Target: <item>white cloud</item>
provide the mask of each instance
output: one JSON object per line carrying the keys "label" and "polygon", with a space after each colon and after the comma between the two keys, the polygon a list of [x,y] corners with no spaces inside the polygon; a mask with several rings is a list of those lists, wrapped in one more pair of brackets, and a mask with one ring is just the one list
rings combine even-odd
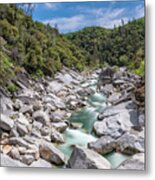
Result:
{"label": "white cloud", "polygon": [[85,20],[86,20],[84,16],[82,15],[76,15],[78,16],[67,17],[57,18],[44,21],[45,24],[48,24],[48,22],[51,26],[55,26],[53,25],[57,24],[59,29],[60,29],[60,31],[66,32],[70,31],[74,31],[78,28],[85,25]]}
{"label": "white cloud", "polygon": [[144,6],[142,5],[138,5],[135,10],[135,14],[136,18],[139,18],[144,17]]}
{"label": "white cloud", "polygon": [[[97,26],[101,26],[107,28],[113,28],[115,24],[115,26],[117,26],[121,25],[121,19],[123,19],[125,24],[131,19],[132,19],[134,16],[136,19],[141,17],[144,16],[144,10],[143,5],[139,5],[134,8],[130,10],[128,7],[122,8],[114,8],[112,7],[108,8],[102,7],[104,8],[84,8],[79,6],[74,9],[74,10],[78,14],[70,17],[63,17],[50,19],[43,22],[43,23],[47,24],[48,22],[51,26],[55,26],[53,25],[57,24],[60,31],[61,32],[70,32],[75,31],[87,26],[93,26],[93,25]],[[52,7],[51,2],[50,5],[46,5]]]}
{"label": "white cloud", "polygon": [[48,9],[55,10],[59,7],[60,3],[57,3],[52,2],[48,3],[45,3],[45,7]]}

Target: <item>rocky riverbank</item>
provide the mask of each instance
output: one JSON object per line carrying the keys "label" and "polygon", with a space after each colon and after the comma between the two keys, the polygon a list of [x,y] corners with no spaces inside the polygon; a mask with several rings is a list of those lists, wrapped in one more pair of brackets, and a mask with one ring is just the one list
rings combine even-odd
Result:
{"label": "rocky riverbank", "polygon": [[[69,69],[65,68],[56,74],[54,78],[46,77],[40,80],[32,79],[27,73],[23,71],[14,82],[19,88],[18,92],[14,93],[14,97],[10,97],[2,90],[0,91],[1,101],[1,121],[0,125],[1,143],[1,160],[2,166],[39,167],[43,167],[56,168],[60,167],[65,168],[82,168],[111,169],[111,164],[103,155],[114,151],[131,156],[116,168],[123,169],[144,169],[144,134],[145,130],[144,107],[144,83],[141,77],[129,73],[126,69],[122,68],[116,71],[112,69],[108,68],[102,70],[97,70],[89,74],[79,73]],[[98,115],[94,117],[94,124],[92,130],[97,136],[93,142],[89,142],[87,147],[79,146],[79,144],[72,144],[72,153],[69,158],[60,150],[59,146],[67,142],[64,133],[69,130],[82,128],[80,124],[71,122],[69,119],[74,112],[88,106],[88,97],[96,93],[96,89],[90,87],[88,82],[88,86],[82,86],[83,81],[86,83],[93,79],[98,80],[97,89],[107,97],[104,103],[112,105],[100,110]]]}

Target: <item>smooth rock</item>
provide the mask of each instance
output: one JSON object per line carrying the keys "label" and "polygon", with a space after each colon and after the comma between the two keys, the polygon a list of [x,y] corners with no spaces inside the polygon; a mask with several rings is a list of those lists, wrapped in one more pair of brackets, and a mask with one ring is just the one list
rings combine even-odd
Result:
{"label": "smooth rock", "polygon": [[110,161],[109,163],[103,156],[102,156],[95,152],[95,151],[80,147],[81,146],[75,146],[70,158],[68,162],[69,169],[70,168],[77,169],[110,169],[111,167]]}
{"label": "smooth rock", "polygon": [[65,158],[62,152],[55,147],[52,143],[44,142],[43,141],[40,145],[39,149],[40,155],[42,158],[48,161],[57,165],[63,165],[65,162]]}
{"label": "smooth rock", "polygon": [[13,128],[14,124],[14,121],[10,118],[6,116],[3,114],[1,114],[0,119],[0,128],[2,128],[4,130],[9,131]]}
{"label": "smooth rock", "polygon": [[49,117],[48,117],[47,113],[40,110],[41,111],[36,111],[33,113],[33,117],[35,120],[40,122],[44,125],[48,125],[49,121]]}
{"label": "smooth rock", "polygon": [[133,170],[144,170],[145,168],[145,157],[144,153],[141,153],[137,154],[133,155],[133,156],[122,163],[117,169]]}
{"label": "smooth rock", "polygon": [[88,143],[88,147],[91,149],[92,149],[97,152],[103,155],[111,152],[115,149],[116,149],[116,140],[112,138],[109,136],[104,136],[100,138],[97,140],[98,141]]}
{"label": "smooth rock", "polygon": [[27,167],[25,164],[19,161],[15,160],[4,154],[0,154],[1,160],[1,166],[6,167]]}
{"label": "smooth rock", "polygon": [[45,160],[40,158],[41,159],[37,159],[39,160],[33,162],[29,167],[35,167],[48,168],[54,168],[55,166],[50,163],[49,162]]}

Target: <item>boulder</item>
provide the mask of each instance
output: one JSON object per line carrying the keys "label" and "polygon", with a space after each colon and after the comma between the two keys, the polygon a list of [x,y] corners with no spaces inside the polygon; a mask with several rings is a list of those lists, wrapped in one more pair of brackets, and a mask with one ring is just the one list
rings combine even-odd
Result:
{"label": "boulder", "polygon": [[44,141],[44,142],[41,143],[39,148],[40,156],[47,161],[48,161],[57,165],[63,165],[65,162],[65,157],[62,152],[55,147],[52,143],[49,143]]}
{"label": "boulder", "polygon": [[49,162],[45,160],[40,158],[41,159],[37,159],[39,160],[33,162],[29,167],[35,167],[48,168],[54,168],[55,166],[50,163]]}
{"label": "boulder", "polygon": [[69,168],[78,169],[110,169],[111,167],[110,163],[102,156],[95,152],[95,151],[80,147],[81,146],[75,146],[72,153],[70,158],[68,162],[68,166]]}
{"label": "boulder", "polygon": [[103,155],[111,152],[116,149],[116,140],[112,138],[109,136],[102,136],[102,137],[97,140],[98,141],[88,143],[88,147],[91,149],[92,149],[97,152]]}
{"label": "boulder", "polygon": [[1,166],[6,167],[27,167],[25,164],[19,161],[15,160],[4,154],[0,154],[1,160]]}
{"label": "boulder", "polygon": [[62,133],[66,130],[68,126],[67,125],[65,122],[58,122],[54,123],[51,123],[52,127],[53,127],[58,131]]}
{"label": "boulder", "polygon": [[25,136],[28,132],[28,130],[26,126],[22,124],[18,123],[17,124],[17,130],[20,135],[21,136]]}
{"label": "boulder", "polygon": [[34,160],[35,162],[35,160],[34,156],[29,154],[24,154],[26,155],[22,156],[21,161],[25,164],[30,165]]}
{"label": "boulder", "polygon": [[14,124],[14,121],[10,118],[3,114],[1,114],[0,119],[0,128],[4,130],[9,131],[13,128]]}
{"label": "boulder", "polygon": [[132,156],[132,157],[124,161],[117,169],[133,170],[144,170],[145,168],[145,157],[144,153],[139,153]]}
{"label": "boulder", "polygon": [[33,114],[33,119],[35,119],[35,120],[40,122],[44,125],[48,125],[49,121],[49,118],[47,113],[41,110],[37,111],[36,110]]}
{"label": "boulder", "polygon": [[63,135],[56,130],[57,129],[52,128],[50,134],[51,141],[55,143],[64,143],[65,142],[64,139]]}
{"label": "boulder", "polygon": [[139,135],[136,135],[132,134],[128,132],[126,133],[118,139],[117,138],[117,143],[116,150],[125,154],[132,155],[137,153],[144,152],[144,140],[143,138],[138,136]]}

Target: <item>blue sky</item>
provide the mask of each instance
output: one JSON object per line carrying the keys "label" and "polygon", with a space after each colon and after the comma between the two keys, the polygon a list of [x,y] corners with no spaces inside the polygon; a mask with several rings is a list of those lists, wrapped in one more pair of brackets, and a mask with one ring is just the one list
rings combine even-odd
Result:
{"label": "blue sky", "polygon": [[49,23],[53,27],[56,23],[57,24],[60,32],[63,33],[71,32],[76,31],[88,26],[101,26],[107,28],[113,28],[115,24],[116,26],[120,25],[121,21],[121,19],[124,19],[125,23],[134,18],[136,19],[144,16],[144,1],[142,0],[130,0],[128,1],[116,1],[104,2],[106,1],[100,2],[69,2],[53,3],[55,2],[48,3],[44,3],[36,4],[36,7],[34,12],[33,13],[33,19],[42,22],[46,24]]}

